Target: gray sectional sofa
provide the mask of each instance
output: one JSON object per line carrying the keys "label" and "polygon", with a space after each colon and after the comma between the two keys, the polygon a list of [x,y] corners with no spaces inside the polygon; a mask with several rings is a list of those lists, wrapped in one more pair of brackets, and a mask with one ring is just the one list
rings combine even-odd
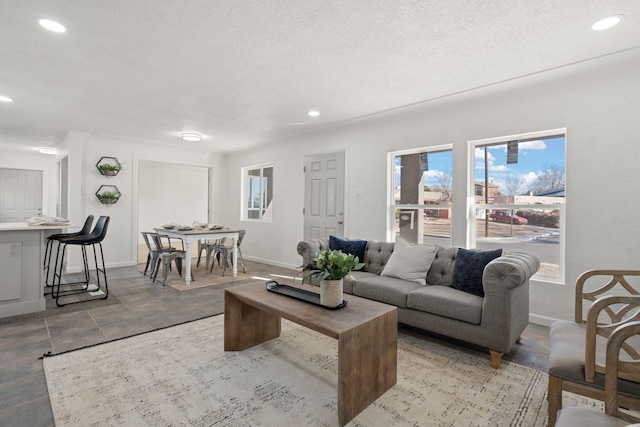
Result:
{"label": "gray sectional sofa", "polygon": [[[435,256],[426,275],[426,285],[381,274],[394,251],[394,243],[368,240],[362,261],[365,265],[362,271],[355,271],[344,280],[344,292],[397,306],[399,322],[488,348],[491,356],[491,366],[498,368],[503,354],[509,352],[513,344],[518,341],[529,320],[529,279],[539,268],[539,260],[534,256],[523,253],[505,253],[487,264],[483,271],[481,285],[484,289],[484,298],[451,287],[458,248],[435,247]],[[318,252],[329,249],[329,238],[302,241],[298,243],[297,250],[306,265],[312,261]]]}

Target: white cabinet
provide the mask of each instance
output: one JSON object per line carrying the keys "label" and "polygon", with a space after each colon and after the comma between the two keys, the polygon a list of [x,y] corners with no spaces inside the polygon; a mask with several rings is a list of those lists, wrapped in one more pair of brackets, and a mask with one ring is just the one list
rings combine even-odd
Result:
{"label": "white cabinet", "polygon": [[22,242],[0,242],[0,264],[1,280],[2,286],[0,286],[0,302],[1,302],[21,299],[22,279],[21,281],[22,259]]}
{"label": "white cabinet", "polygon": [[49,235],[67,231],[68,226],[29,226],[25,223],[0,223],[0,318],[46,310],[46,303],[44,295],[45,281],[43,271],[44,246]]}

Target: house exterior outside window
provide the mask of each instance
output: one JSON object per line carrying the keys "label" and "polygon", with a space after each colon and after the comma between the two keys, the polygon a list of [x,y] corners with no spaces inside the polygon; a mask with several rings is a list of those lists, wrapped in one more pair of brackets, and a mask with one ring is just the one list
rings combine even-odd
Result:
{"label": "house exterior outside window", "polygon": [[242,211],[242,220],[271,221],[272,217],[273,185],[273,165],[263,165],[243,168],[243,187],[244,191]]}
{"label": "house exterior outside window", "polygon": [[449,144],[445,146],[428,147],[413,150],[389,153],[391,195],[388,227],[387,232],[389,240],[395,240],[397,236],[414,243],[438,244],[446,246],[451,244],[451,213],[453,200],[452,187],[452,148]]}
{"label": "house exterior outside window", "polygon": [[473,156],[473,169],[469,175],[473,181],[470,186],[473,190],[471,212],[473,217],[468,222],[470,241],[468,246],[484,249],[502,248],[505,252],[520,251],[530,253],[538,257],[542,264],[537,276],[543,280],[562,282],[564,278],[564,241],[566,192],[565,183],[565,129],[552,130],[469,142],[469,156]]}

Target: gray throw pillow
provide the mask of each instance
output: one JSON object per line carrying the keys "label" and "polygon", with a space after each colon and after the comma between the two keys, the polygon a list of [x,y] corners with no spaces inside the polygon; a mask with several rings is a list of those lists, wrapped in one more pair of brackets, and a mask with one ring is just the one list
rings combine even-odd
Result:
{"label": "gray throw pillow", "polygon": [[434,245],[424,245],[412,244],[402,239],[398,239],[395,243],[394,250],[380,275],[392,277],[415,282],[426,285],[426,275],[432,263],[435,258],[438,246]]}

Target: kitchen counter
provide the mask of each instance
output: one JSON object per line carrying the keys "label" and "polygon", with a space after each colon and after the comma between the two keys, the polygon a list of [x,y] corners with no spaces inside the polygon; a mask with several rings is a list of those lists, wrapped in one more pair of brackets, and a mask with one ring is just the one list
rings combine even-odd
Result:
{"label": "kitchen counter", "polygon": [[73,226],[68,224],[30,225],[25,222],[15,222],[11,223],[0,223],[0,282],[0,318],[46,310],[46,302],[43,295],[45,282],[43,270],[44,251],[48,235],[64,232]]}

